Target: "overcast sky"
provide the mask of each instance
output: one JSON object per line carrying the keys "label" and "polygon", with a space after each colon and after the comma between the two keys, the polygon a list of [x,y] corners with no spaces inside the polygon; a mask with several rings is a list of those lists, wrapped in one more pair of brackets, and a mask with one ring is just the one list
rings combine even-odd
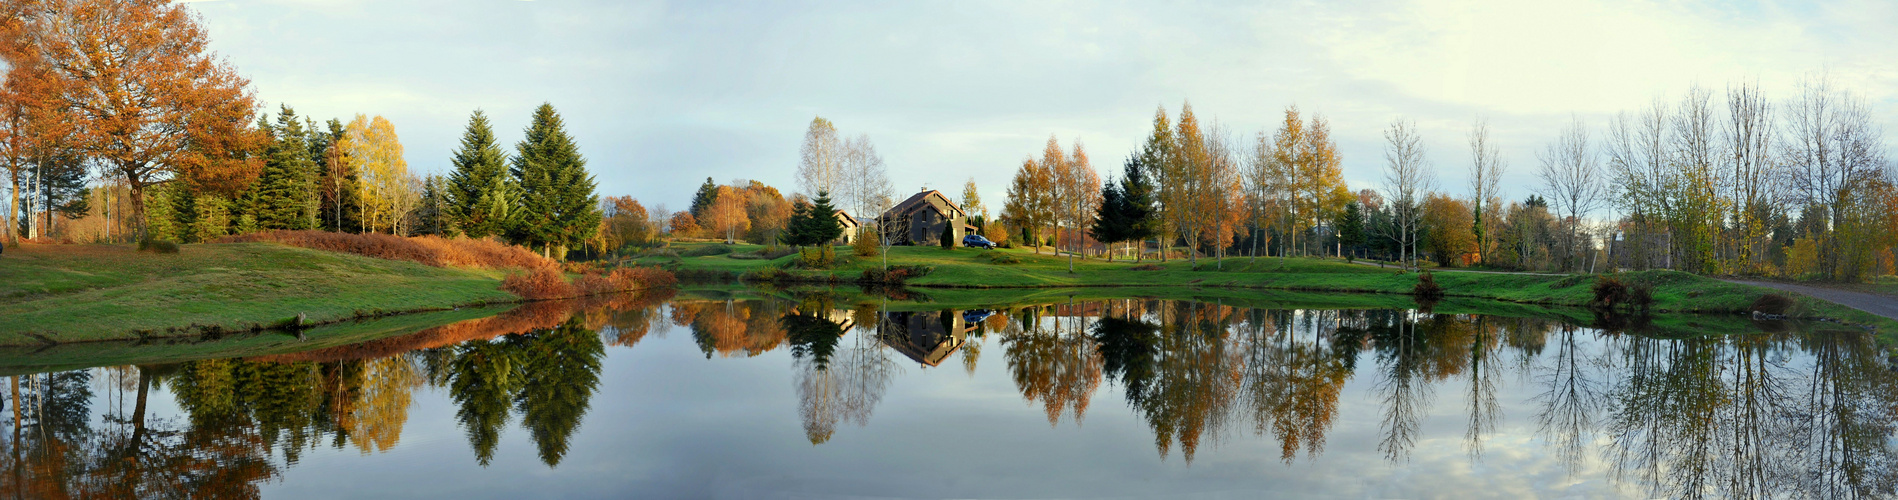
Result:
{"label": "overcast sky", "polygon": [[630,195],[679,210],[702,180],[757,179],[789,192],[803,132],[815,115],[831,119],[844,135],[868,134],[885,158],[900,195],[923,186],[955,191],[972,176],[993,208],[1022,157],[1039,152],[1049,135],[1083,142],[1104,178],[1139,144],[1160,105],[1173,114],[1189,99],[1203,123],[1217,121],[1243,139],[1277,123],[1288,104],[1330,120],[1352,189],[1378,187],[1383,163],[1381,131],[1399,116],[1418,123],[1444,192],[1467,194],[1465,135],[1473,118],[1486,116],[1509,164],[1503,194],[1519,199],[1533,190],[1536,152],[1574,115],[1598,132],[1612,114],[1678,95],[1695,83],[1721,93],[1729,83],[1756,79],[1775,99],[1790,96],[1795,82],[1820,72],[1871,102],[1880,126],[1898,122],[1898,3],[1873,0],[1826,2],[1482,2],[1437,0],[1351,2],[1135,3],[970,2],[758,3],[577,1],[227,0],[196,2],[217,51],[246,75],[271,113],[280,102],[320,118],[381,114],[395,123],[414,173],[443,173],[471,110],[486,109],[509,146],[519,139],[534,106],[549,101],[563,113],[605,195]]}

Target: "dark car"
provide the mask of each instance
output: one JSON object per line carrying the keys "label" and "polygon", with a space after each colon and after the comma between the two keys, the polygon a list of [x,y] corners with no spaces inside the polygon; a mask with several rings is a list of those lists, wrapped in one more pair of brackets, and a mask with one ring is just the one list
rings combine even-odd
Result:
{"label": "dark car", "polygon": [[975,234],[971,234],[964,237],[961,244],[966,247],[977,247],[987,249],[992,249],[996,247],[994,243],[980,235]]}

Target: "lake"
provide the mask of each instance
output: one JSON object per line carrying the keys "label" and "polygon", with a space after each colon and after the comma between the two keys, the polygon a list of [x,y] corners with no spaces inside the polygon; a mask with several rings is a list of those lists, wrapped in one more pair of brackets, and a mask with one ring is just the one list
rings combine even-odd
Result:
{"label": "lake", "polygon": [[163,347],[171,358],[138,358],[136,346],[68,347],[60,366],[20,363],[47,352],[14,353],[0,429],[0,494],[12,497],[517,498],[1159,498],[1886,497],[1898,489],[1894,412],[1898,412],[1898,374],[1867,332],[1823,323],[1760,322],[1728,317],[1625,318],[1580,311],[1453,305],[1372,308],[1286,307],[1221,299],[1049,298],[954,306],[900,295],[715,291],[534,304],[407,327],[411,333],[329,346],[322,331],[197,341]]}

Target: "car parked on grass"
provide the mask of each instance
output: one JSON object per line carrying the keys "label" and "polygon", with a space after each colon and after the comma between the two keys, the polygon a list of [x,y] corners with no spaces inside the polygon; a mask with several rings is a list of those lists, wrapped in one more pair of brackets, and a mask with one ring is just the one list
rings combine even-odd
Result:
{"label": "car parked on grass", "polygon": [[961,244],[965,247],[974,247],[988,249],[996,248],[995,244],[981,235],[971,234],[964,237]]}

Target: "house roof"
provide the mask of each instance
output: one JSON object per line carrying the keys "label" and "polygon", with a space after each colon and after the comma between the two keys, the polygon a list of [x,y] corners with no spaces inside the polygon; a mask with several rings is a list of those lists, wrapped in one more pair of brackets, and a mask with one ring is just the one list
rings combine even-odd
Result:
{"label": "house roof", "polygon": [[861,226],[861,222],[844,211],[840,209],[835,212],[835,214],[842,223],[845,228],[856,227]]}
{"label": "house roof", "polygon": [[946,196],[936,190],[925,190],[914,195],[892,207],[887,213],[907,214],[923,206],[930,205],[926,201],[929,196],[933,195],[940,199],[943,204],[960,215],[967,216],[966,212]]}

